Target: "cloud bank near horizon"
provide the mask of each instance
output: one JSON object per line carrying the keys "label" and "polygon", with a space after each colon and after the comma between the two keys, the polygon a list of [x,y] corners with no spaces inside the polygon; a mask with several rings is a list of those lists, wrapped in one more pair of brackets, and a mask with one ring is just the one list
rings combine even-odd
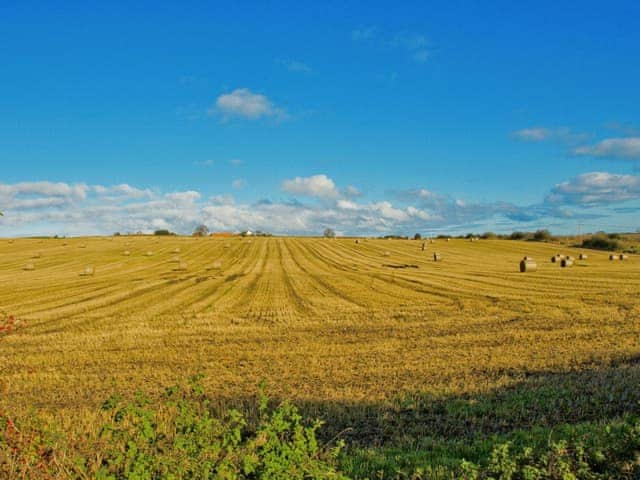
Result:
{"label": "cloud bank near horizon", "polygon": [[267,198],[251,203],[236,202],[232,195],[223,193],[206,198],[200,192],[192,190],[168,192],[122,184],[109,186],[45,181],[0,184],[0,205],[5,214],[0,220],[0,235],[48,234],[53,235],[110,234],[114,232],[148,232],[165,228],[181,233],[189,233],[201,222],[214,231],[254,229],[280,234],[312,235],[321,233],[324,228],[331,227],[341,234],[362,235],[449,231],[453,233],[484,228],[506,231],[535,226],[561,225],[567,222],[596,222],[611,215],[626,211],[630,214],[628,228],[635,230],[633,208],[640,199],[640,176],[590,171],[553,186],[539,203],[525,206],[503,201],[487,202],[470,202],[421,188],[393,191],[388,198],[364,201],[361,192],[354,186],[338,187],[333,179],[324,174],[286,179],[280,185],[281,193],[290,198],[275,201]]}

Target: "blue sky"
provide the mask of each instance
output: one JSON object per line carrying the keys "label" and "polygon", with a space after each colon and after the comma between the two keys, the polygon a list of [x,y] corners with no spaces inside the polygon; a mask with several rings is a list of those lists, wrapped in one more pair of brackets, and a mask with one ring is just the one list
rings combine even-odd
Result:
{"label": "blue sky", "polygon": [[316,234],[327,226],[348,234],[425,233],[548,228],[558,232],[638,229],[640,223],[640,6],[635,2],[582,2],[579,7],[550,1],[521,6],[520,2],[325,2],[139,2],[135,5],[20,1],[0,4],[0,205],[6,214],[0,221],[0,235],[109,233],[165,227],[188,233],[200,221],[217,230],[263,229],[279,233]]}

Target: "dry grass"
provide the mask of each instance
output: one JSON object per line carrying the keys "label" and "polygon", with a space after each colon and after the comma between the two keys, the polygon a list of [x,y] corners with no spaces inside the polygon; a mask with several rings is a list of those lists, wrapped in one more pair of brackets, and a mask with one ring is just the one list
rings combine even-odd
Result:
{"label": "dry grass", "polygon": [[[128,240],[131,251],[146,251],[153,244],[153,260],[137,255],[122,259],[123,239],[84,238],[62,241],[0,240],[0,307],[26,321],[26,327],[0,342],[0,374],[6,382],[6,394],[1,397],[0,408],[26,416],[31,408],[50,413],[72,429],[90,425],[99,405],[112,391],[157,390],[196,371],[205,372],[208,391],[229,403],[243,401],[265,379],[269,393],[303,403],[311,414],[335,417],[341,425],[361,421],[359,410],[345,407],[359,404],[365,417],[367,405],[382,405],[401,395],[477,395],[516,384],[533,374],[601,369],[640,356],[640,257],[611,263],[608,253],[595,252],[571,269],[563,269],[546,261],[538,265],[537,271],[522,275],[517,267],[524,255],[547,259],[556,253],[558,245],[498,240],[440,242],[438,249],[447,262],[434,262],[410,241],[367,241],[284,238],[256,238],[252,243],[228,239],[155,238],[135,237]],[[42,250],[37,270],[24,272],[25,261]],[[418,268],[385,269],[384,256],[393,256],[394,262]],[[188,262],[189,270],[166,268],[176,252],[181,252],[178,267]],[[86,265],[95,265],[95,276],[79,277]],[[577,256],[577,250],[566,248],[566,253]]]}

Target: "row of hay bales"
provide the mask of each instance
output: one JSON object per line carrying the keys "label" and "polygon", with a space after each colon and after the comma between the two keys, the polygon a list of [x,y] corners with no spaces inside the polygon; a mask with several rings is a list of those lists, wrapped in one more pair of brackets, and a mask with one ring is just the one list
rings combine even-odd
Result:
{"label": "row of hay bales", "polygon": [[[551,263],[559,263],[561,267],[565,268],[573,266],[576,260],[574,256],[558,254],[551,257]],[[520,272],[531,272],[537,270],[537,264],[532,257],[525,256],[520,262]],[[627,260],[628,256],[624,254],[609,254],[609,261],[618,260]],[[581,252],[578,256],[578,260],[588,260],[588,255]]]}
{"label": "row of hay bales", "polygon": [[[179,264],[172,270],[177,271],[182,271],[187,270],[188,264],[180,259],[178,256],[174,256],[171,261]],[[84,268],[80,274],[80,276],[92,276],[96,273],[93,265],[89,265]],[[35,264],[29,261],[23,268],[24,271],[35,271]],[[222,268],[221,262],[217,261],[213,262],[212,266],[207,268],[207,270],[218,269]],[[122,252],[124,256],[129,256],[132,254],[128,249]],[[154,256],[152,251],[148,251],[143,254],[148,257]],[[37,253],[32,256],[32,258],[37,259],[41,258],[41,253]],[[178,253],[182,250],[178,247],[172,250],[173,253]],[[86,246],[81,245],[81,249]]]}
{"label": "row of hay bales", "polygon": [[[559,263],[561,267],[565,268],[566,267],[572,267],[575,262],[575,257],[568,255],[563,255],[559,253],[551,257],[551,263]],[[588,259],[586,255],[581,253],[579,256],[579,260],[583,260]]]}
{"label": "row of hay bales", "polygon": [[[437,262],[438,261],[442,261],[442,257],[441,253],[437,252],[434,252],[433,255],[433,260]],[[381,256],[388,257],[392,254],[388,251],[384,251]]]}

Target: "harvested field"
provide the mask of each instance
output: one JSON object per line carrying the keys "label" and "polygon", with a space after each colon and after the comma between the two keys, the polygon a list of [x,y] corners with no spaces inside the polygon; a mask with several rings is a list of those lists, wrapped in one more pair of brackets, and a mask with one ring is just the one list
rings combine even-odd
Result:
{"label": "harvested field", "polygon": [[[519,261],[525,256],[548,259],[558,251],[558,245],[502,240],[440,242],[437,249],[447,261],[437,262],[414,241],[376,240],[361,242],[307,238],[204,239],[131,237],[54,240],[0,240],[0,307],[25,322],[23,328],[0,342],[0,373],[6,388],[0,408],[24,417],[34,408],[78,429],[90,428],[99,406],[113,391],[158,390],[196,372],[205,372],[205,386],[222,404],[243,405],[263,380],[274,397],[292,399],[307,413],[327,419],[330,433],[352,426],[349,436],[359,446],[383,446],[392,441],[405,417],[412,414],[411,428],[417,432],[427,429],[463,440],[479,433],[502,433],[535,425],[552,428],[557,423],[599,420],[638,410],[640,370],[640,258],[632,255],[625,262],[610,262],[608,252],[594,252],[570,269],[546,261],[538,264],[537,271],[520,274]],[[625,394],[595,409],[577,409],[560,401],[526,405],[530,418],[506,413],[504,422],[462,426],[446,416],[435,430],[433,417],[417,415],[420,409],[399,414],[398,401],[424,406],[427,398],[436,401],[495,398],[520,389],[547,389],[568,380],[586,406],[590,395],[581,385],[595,385],[603,378],[609,390]],[[95,267],[95,276],[79,276],[88,264]],[[177,251],[185,268],[176,268],[174,258]],[[25,262],[34,263],[34,270],[25,272]],[[565,247],[566,253],[577,257],[579,252]]]}

